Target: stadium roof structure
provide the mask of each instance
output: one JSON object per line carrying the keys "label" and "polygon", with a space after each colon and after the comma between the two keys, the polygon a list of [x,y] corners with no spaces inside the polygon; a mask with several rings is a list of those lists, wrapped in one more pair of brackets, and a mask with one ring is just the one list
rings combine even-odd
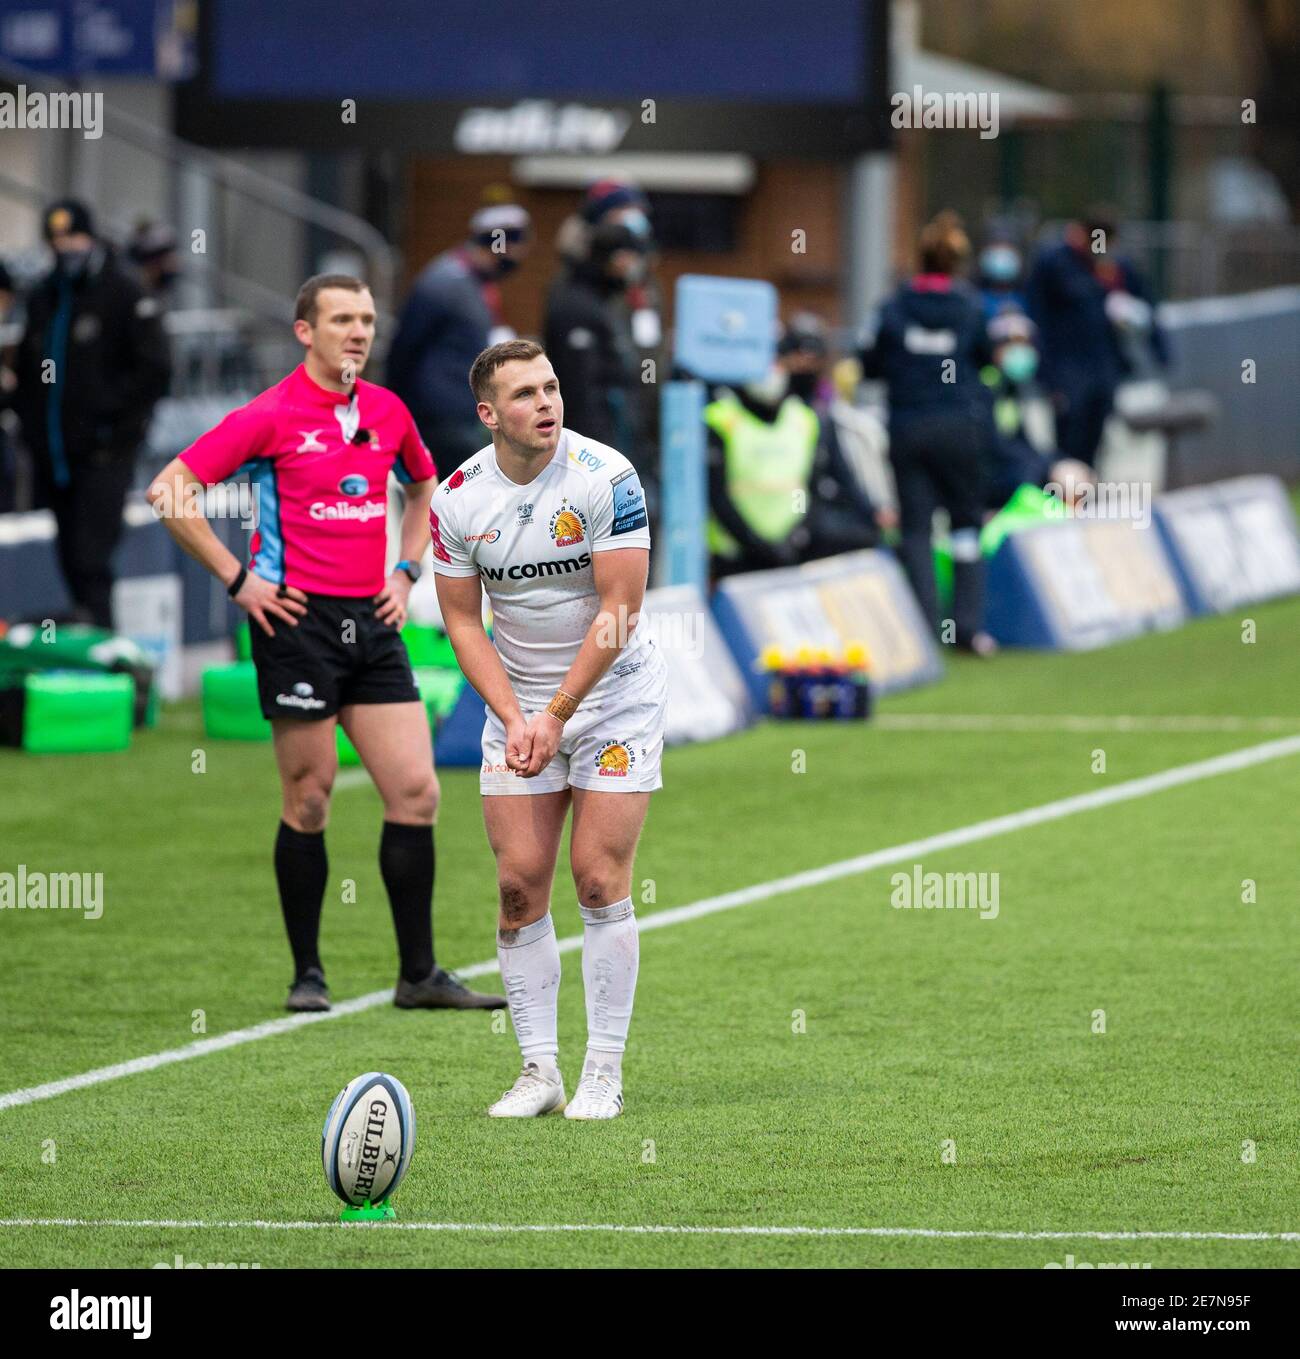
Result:
{"label": "stadium roof structure", "polygon": [[927,94],[950,95],[998,95],[999,119],[1006,123],[1068,119],[1076,113],[1068,96],[990,69],[920,49],[895,51],[893,81],[896,89],[907,90],[919,85]]}

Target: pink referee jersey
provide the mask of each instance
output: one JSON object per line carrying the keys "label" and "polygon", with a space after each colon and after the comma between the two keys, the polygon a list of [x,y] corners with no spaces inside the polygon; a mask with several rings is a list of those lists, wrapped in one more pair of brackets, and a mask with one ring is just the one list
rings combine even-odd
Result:
{"label": "pink referee jersey", "polygon": [[436,478],[435,466],[404,403],[387,389],[359,379],[350,397],[320,387],[300,364],[287,378],[228,415],[180,455],[187,467],[209,487],[245,469],[257,490],[258,527],[250,543],[250,569],[267,580],[318,594],[357,597],[378,595],[385,582],[387,478],[391,469],[404,484]]}

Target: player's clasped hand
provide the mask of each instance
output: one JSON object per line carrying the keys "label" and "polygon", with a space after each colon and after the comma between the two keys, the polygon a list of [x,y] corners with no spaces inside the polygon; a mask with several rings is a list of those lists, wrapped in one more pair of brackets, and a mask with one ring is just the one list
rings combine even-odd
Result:
{"label": "player's clasped hand", "polygon": [[514,719],[507,725],[506,756],[507,766],[520,777],[529,778],[540,774],[555,756],[563,730],[563,724],[550,713],[542,712],[534,715],[525,722],[522,717]]}
{"label": "player's clasped hand", "polygon": [[274,617],[296,627],[299,619],[307,612],[307,595],[295,587],[275,585],[250,570],[233,600],[253,618],[268,636],[274,636],[274,630],[269,618]]}
{"label": "player's clasped hand", "polygon": [[405,623],[407,616],[407,603],[411,588],[411,581],[403,571],[396,571],[389,578],[383,590],[375,598],[376,616],[380,622],[399,628]]}

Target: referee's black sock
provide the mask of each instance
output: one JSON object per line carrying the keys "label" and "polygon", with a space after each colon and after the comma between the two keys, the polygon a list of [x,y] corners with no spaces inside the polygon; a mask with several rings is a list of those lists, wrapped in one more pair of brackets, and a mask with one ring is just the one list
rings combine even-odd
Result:
{"label": "referee's black sock", "polygon": [[433,971],[432,904],[435,873],[434,831],[432,825],[408,825],[385,820],[383,824],[379,855],[381,873],[389,897],[399,949],[402,978],[409,982],[423,981]]}
{"label": "referee's black sock", "polygon": [[275,867],[283,914],[295,965],[295,976],[300,978],[308,968],[322,969],[318,950],[321,909],[328,876],[328,865],[323,832],[311,833],[297,831],[281,820],[275,847]]}

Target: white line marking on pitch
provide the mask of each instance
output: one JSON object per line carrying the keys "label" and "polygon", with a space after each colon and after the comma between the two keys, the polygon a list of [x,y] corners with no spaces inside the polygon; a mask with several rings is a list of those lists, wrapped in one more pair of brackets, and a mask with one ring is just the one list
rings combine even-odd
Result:
{"label": "white line marking on pitch", "polygon": [[752,1225],[720,1226],[613,1224],[529,1224],[421,1222],[341,1223],[334,1221],[235,1221],[18,1218],[0,1220],[0,1228],[44,1226],[74,1228],[320,1230],[342,1226],[394,1230],[475,1233],[611,1233],[641,1235],[821,1236],[943,1239],[1046,1240],[1151,1240],[1300,1241],[1300,1232],[1143,1231],[1036,1231],[863,1227],[760,1226]]}
{"label": "white line marking on pitch", "polygon": [[1045,731],[1087,732],[1102,731],[1145,733],[1222,733],[1300,731],[1300,717],[1264,716],[1250,717],[1232,716],[1134,715],[1123,716],[1053,715],[1024,715],[917,713],[913,714],[881,714],[874,719],[874,725],[887,730],[955,732],[1022,732]]}
{"label": "white line marking on pitch", "polygon": [[[662,911],[639,920],[639,929],[643,933],[901,862],[1097,809],[1300,753],[1299,735],[1257,745],[901,844]],[[31,1103],[294,1030],[312,1023],[323,1023],[391,1002],[392,991],[386,988],[339,1003],[330,1012],[293,1015],[44,1084],[0,1094],[0,1110]],[[499,970],[495,958],[456,970],[462,977],[472,978]],[[573,935],[559,941],[561,953],[581,949],[582,935]]]}

